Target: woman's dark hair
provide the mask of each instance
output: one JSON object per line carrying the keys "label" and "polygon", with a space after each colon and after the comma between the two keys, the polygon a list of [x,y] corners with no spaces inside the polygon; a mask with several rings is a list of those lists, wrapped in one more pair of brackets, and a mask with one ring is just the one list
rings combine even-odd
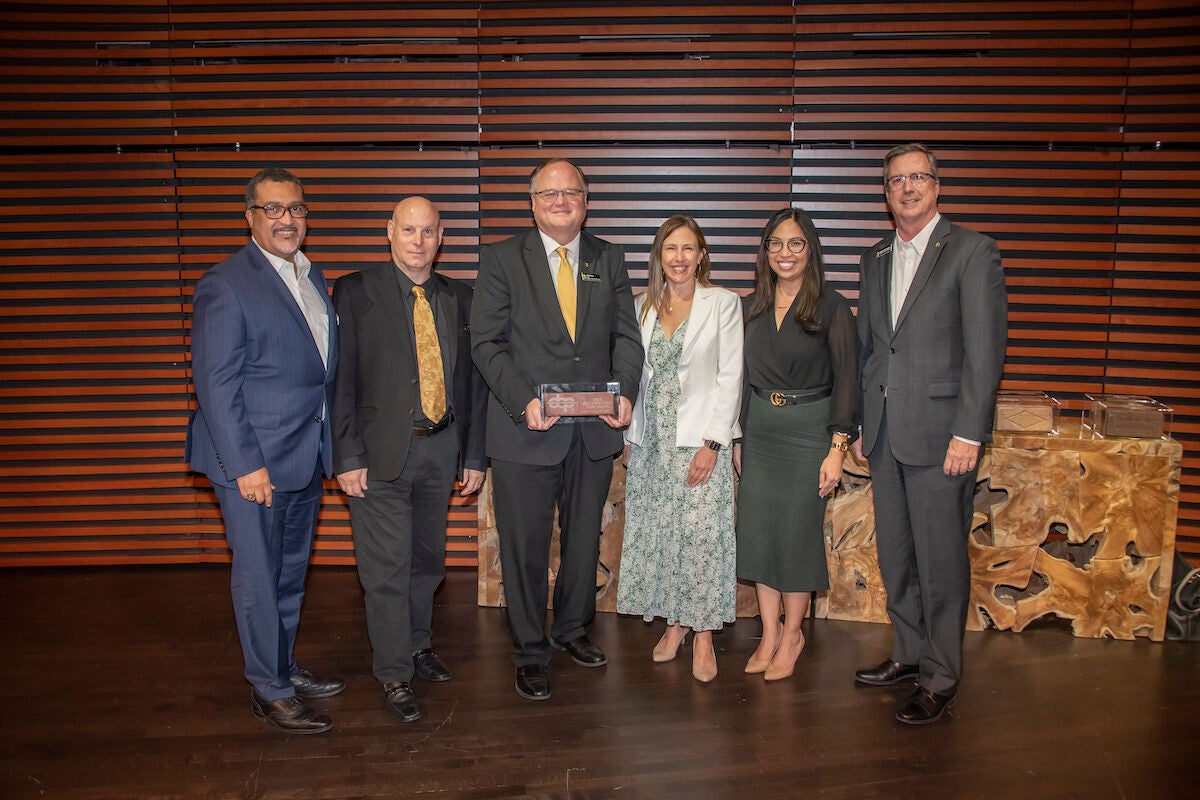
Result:
{"label": "woman's dark hair", "polygon": [[755,269],[755,299],[747,315],[747,322],[774,308],[777,278],[770,265],[767,242],[781,223],[790,219],[798,224],[807,242],[806,253],[808,261],[801,275],[801,286],[796,306],[795,321],[808,333],[816,332],[821,326],[820,314],[821,300],[825,283],[823,254],[818,233],[810,216],[802,209],[789,207],[776,212],[766,224],[762,233]]}

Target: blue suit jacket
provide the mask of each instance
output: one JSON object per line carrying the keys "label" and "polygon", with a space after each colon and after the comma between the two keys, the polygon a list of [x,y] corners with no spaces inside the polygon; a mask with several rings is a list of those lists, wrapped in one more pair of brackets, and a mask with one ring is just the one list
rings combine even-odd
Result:
{"label": "blue suit jacket", "polygon": [[326,476],[333,476],[330,415],[337,358],[337,321],[322,272],[313,265],[308,276],[327,305],[329,320],[328,367],[324,365],[305,319],[291,292],[254,242],[204,274],[197,285],[193,301],[192,370],[198,405],[189,425],[185,456],[194,470],[204,473],[214,485],[233,487],[237,479],[265,466],[277,491],[297,491],[308,485],[319,460]]}

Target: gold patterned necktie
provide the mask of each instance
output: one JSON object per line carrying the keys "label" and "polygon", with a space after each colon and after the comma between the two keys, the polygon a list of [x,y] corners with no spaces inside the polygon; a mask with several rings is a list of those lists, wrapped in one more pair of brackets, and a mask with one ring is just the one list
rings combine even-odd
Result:
{"label": "gold patterned necktie", "polygon": [[442,357],[432,310],[422,287],[414,286],[411,291],[415,298],[414,309],[414,328],[422,410],[430,422],[438,423],[446,412],[446,399]]}
{"label": "gold patterned necktie", "polygon": [[576,329],[576,314],[577,304],[575,279],[567,257],[568,251],[566,247],[559,247],[556,251],[560,258],[556,279],[557,285],[558,298],[563,317],[572,340],[575,341]]}

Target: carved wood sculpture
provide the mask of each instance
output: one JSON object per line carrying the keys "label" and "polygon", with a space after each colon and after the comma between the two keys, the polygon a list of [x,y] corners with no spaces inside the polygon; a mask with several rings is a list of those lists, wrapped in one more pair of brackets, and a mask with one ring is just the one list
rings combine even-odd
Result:
{"label": "carved wood sculpture", "polygon": [[[1082,439],[1064,435],[997,434],[981,463],[974,518],[968,544],[972,570],[972,588],[967,627],[1021,630],[1047,615],[1070,620],[1075,636],[1131,639],[1139,635],[1163,639],[1170,576],[1164,569],[1173,554],[1182,446],[1171,440]],[[848,457],[842,487],[827,509],[825,528],[830,589],[816,598],[816,616],[848,620],[886,622],[886,595],[879,573],[875,545],[874,517],[868,466]],[[614,611],[624,517],[624,470],[618,463],[604,514],[597,608]],[[489,481],[480,499],[479,604],[493,606],[504,604]],[[758,612],[752,586],[738,585],[738,617],[752,616]]]}

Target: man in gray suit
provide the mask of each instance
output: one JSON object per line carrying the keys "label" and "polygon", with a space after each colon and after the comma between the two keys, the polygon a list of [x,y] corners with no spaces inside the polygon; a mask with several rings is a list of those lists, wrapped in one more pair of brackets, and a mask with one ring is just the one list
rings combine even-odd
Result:
{"label": "man in gray suit", "polygon": [[884,192],[897,229],[862,255],[858,319],[863,398],[862,436],[855,450],[868,456],[872,473],[878,553],[895,638],[891,656],[878,665],[855,672],[857,682],[880,687],[916,677],[919,685],[895,716],[901,723],[922,724],[937,721],[954,699],[962,668],[962,641],[971,584],[966,538],[970,530],[976,474],[983,441],[990,441],[996,390],[1001,376],[1006,342],[1007,299],[999,250],[992,239],[949,222],[938,213],[939,179],[936,157],[923,144],[905,144],[891,149],[884,159]]}
{"label": "man in gray suit", "polygon": [[[504,590],[513,642],[517,694],[529,700],[548,700],[550,647],[565,651],[578,665],[595,668],[606,663],[606,655],[585,633],[595,614],[595,585],[602,508],[608,492],[614,457],[624,446],[619,428],[628,424],[640,381],[643,350],[622,250],[581,230],[587,211],[587,180],[581,169],[562,158],[541,163],[530,176],[530,192],[535,229],[481,249],[471,322],[473,359],[491,389],[485,451],[491,461]],[[619,414],[594,418],[546,416],[536,391],[542,383],[613,382],[620,382]],[[549,643],[544,631],[548,589],[549,549],[556,506],[559,518],[561,559],[554,590],[554,620]]]}

